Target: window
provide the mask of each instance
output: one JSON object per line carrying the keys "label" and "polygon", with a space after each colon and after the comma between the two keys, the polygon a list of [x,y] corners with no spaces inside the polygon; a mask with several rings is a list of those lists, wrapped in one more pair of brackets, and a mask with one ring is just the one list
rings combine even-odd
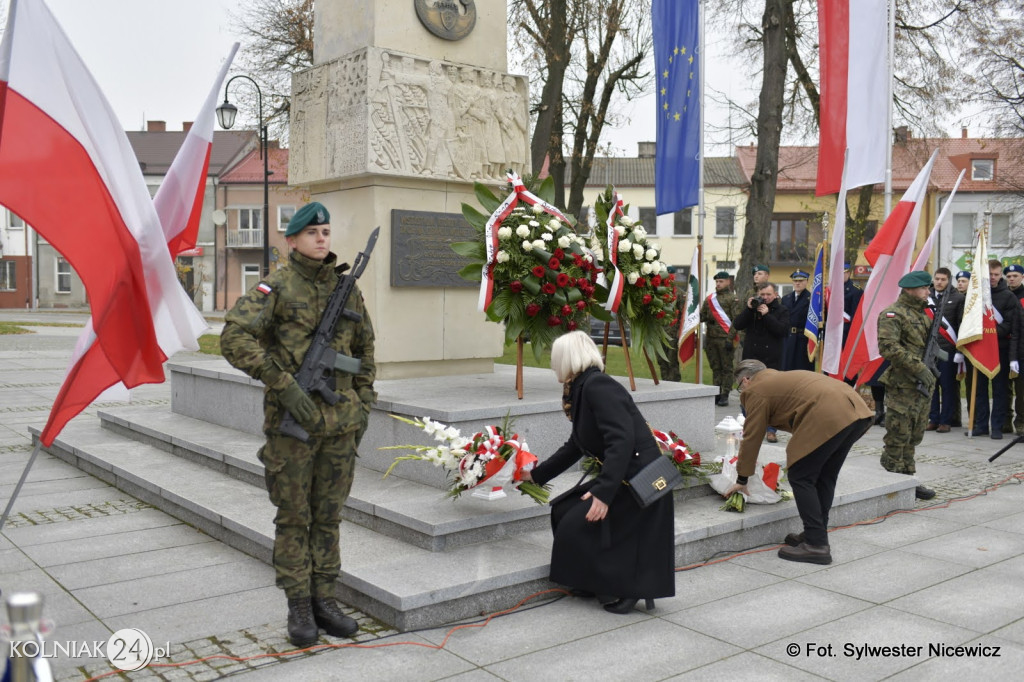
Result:
{"label": "window", "polygon": [[736,207],[716,207],[715,212],[715,235],[718,237],[730,237],[735,235],[735,225]]}
{"label": "window", "polygon": [[64,259],[58,257],[56,264],[56,293],[67,294],[71,293],[71,288],[72,270],[69,262]]}
{"label": "window", "polygon": [[16,266],[16,262],[8,260],[0,260],[0,291],[14,291],[17,289]]}
{"label": "window", "polygon": [[261,231],[261,209],[255,208],[242,208],[238,209],[238,229],[241,231]]}
{"label": "window", "polygon": [[993,246],[1001,246],[1005,247],[1010,245],[1010,214],[992,214],[990,218],[989,243]]}
{"label": "window", "polygon": [[10,229],[24,229],[24,222],[21,218],[11,211],[8,211],[8,221]]}
{"label": "window", "polygon": [[812,242],[815,246],[820,237],[820,226],[817,222],[813,223],[815,235],[809,235],[810,220],[815,216],[812,214],[781,214],[773,217],[771,226],[769,250],[769,260],[778,263],[804,264],[809,262],[814,255],[814,247],[808,245]]}
{"label": "window", "polygon": [[673,234],[677,236],[692,236],[692,208],[686,208],[674,213],[673,220]]}
{"label": "window", "polygon": [[653,207],[641,207],[639,210],[638,217],[639,221],[644,227],[649,234],[656,234],[657,220],[656,209]]}
{"label": "window", "polygon": [[260,265],[256,264],[246,264],[242,266],[242,288],[243,292],[247,292],[259,282],[260,276]]}
{"label": "window", "polygon": [[294,215],[296,210],[294,206],[278,206],[278,230],[282,232],[286,231],[289,222]]}
{"label": "window", "polygon": [[994,177],[994,159],[972,159],[971,164],[971,179],[978,181],[991,181]]}
{"label": "window", "polygon": [[953,217],[952,241],[954,246],[970,247],[973,243],[975,231],[975,214],[955,213]]}

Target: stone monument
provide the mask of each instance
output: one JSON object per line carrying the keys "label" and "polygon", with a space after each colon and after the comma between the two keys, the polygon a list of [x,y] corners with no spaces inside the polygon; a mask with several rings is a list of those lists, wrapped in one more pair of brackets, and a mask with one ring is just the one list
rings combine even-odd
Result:
{"label": "stone monument", "polygon": [[309,187],[313,197],[331,210],[335,250],[342,259],[351,258],[377,224],[382,228],[378,246],[360,284],[377,332],[378,378],[388,379],[492,372],[494,358],[502,354],[502,330],[476,310],[477,287],[455,276],[462,264],[449,243],[471,238],[473,231],[461,218],[461,203],[476,203],[472,185],[476,181],[502,187],[506,169],[528,172],[528,95],[526,78],[506,73],[506,4],[443,0],[408,0],[404,3],[370,0],[360,3],[320,2],[315,5],[314,66],[292,78],[290,183]]}

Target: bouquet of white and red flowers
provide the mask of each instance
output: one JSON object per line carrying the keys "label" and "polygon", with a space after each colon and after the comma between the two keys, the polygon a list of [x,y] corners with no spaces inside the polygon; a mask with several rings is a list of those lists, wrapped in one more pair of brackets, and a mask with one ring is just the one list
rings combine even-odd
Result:
{"label": "bouquet of white and red flowers", "polygon": [[486,484],[493,492],[511,486],[540,504],[547,504],[549,496],[548,488],[523,479],[523,474],[536,466],[538,458],[529,452],[527,444],[519,439],[519,435],[511,432],[511,423],[507,416],[502,426],[490,426],[468,438],[462,436],[459,430],[426,417],[413,419],[390,415],[396,419],[421,429],[434,438],[438,445],[400,445],[381,448],[389,450],[396,449],[412,450],[413,454],[398,456],[387,471],[385,477],[402,461],[426,461],[442,468],[451,476],[447,496],[455,498],[468,490]]}
{"label": "bouquet of white and red flowers", "polygon": [[[669,458],[684,477],[684,487],[689,487],[689,479],[695,478],[704,483],[709,481],[708,472],[702,466],[700,453],[692,451],[686,443],[672,431],[666,432],[651,428],[651,432],[663,455]],[[583,461],[584,468],[597,473],[601,466],[601,461],[591,457],[586,457]]]}

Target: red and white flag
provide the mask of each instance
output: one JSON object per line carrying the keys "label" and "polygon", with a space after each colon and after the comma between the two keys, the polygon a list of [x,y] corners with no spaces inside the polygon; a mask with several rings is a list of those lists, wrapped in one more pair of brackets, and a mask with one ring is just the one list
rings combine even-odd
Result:
{"label": "red and white flag", "polygon": [[884,223],[865,251],[865,257],[872,266],[872,272],[851,323],[841,362],[843,375],[848,378],[853,378],[872,361],[880,358],[877,335],[877,319],[880,312],[896,301],[900,294],[899,280],[911,270],[911,261],[930,175],[938,153],[937,148]]}
{"label": "red and white flag", "polygon": [[680,331],[678,347],[678,357],[681,366],[695,356],[697,345],[697,336],[696,332],[699,326],[700,290],[698,249],[695,247],[693,255],[688,279],[686,303],[684,317],[680,322]]}
{"label": "red and white flag", "polygon": [[846,201],[847,191],[844,174],[838,195],[835,222],[829,259],[829,285],[826,292],[825,311],[825,328],[822,344],[822,359],[821,368],[824,373],[834,375],[839,374],[842,349],[844,320],[844,275],[846,223]]}
{"label": "red and white flag", "polygon": [[7,25],[0,47],[0,200],[35,228],[74,267],[86,287],[95,327],[95,341],[70,371],[58,395],[40,439],[49,446],[64,425],[106,388],[122,381],[127,387],[164,381],[163,361],[181,348],[197,348],[194,331],[206,325],[178,281],[161,224],[132,149],[118,119],[93,78],[42,0],[12,0]]}
{"label": "red and white flag", "polygon": [[850,150],[845,174],[847,189],[884,181],[887,146],[889,142],[888,105],[889,89],[887,0],[818,0],[820,72],[820,101],[819,152],[816,193],[819,196],[838,192],[843,178],[844,152]]}
{"label": "red and white flag", "polygon": [[[931,255],[932,249],[942,224],[953,203],[953,199],[966,173],[966,169],[962,169],[947,199],[943,202],[943,206],[927,239],[919,252],[911,270],[925,270]],[[950,282],[949,285],[954,286],[956,282]]]}
{"label": "red and white flag", "polygon": [[987,261],[987,247],[985,231],[980,232],[973,261],[975,265],[965,296],[963,317],[958,332],[957,348],[981,373],[991,379],[1000,371],[1000,365],[995,314],[991,298],[991,289],[985,265]]}

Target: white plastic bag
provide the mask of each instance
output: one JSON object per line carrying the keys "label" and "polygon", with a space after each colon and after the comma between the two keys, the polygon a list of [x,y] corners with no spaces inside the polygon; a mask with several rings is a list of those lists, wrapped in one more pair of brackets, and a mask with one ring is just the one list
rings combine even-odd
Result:
{"label": "white plastic bag", "polygon": [[[746,502],[756,504],[773,504],[782,500],[781,496],[767,487],[763,480],[763,467],[758,463],[754,475],[748,478],[747,488],[750,494],[744,496]],[[737,481],[737,475],[736,462],[738,458],[735,457],[723,460],[722,473],[710,476],[710,485],[721,495]]]}

